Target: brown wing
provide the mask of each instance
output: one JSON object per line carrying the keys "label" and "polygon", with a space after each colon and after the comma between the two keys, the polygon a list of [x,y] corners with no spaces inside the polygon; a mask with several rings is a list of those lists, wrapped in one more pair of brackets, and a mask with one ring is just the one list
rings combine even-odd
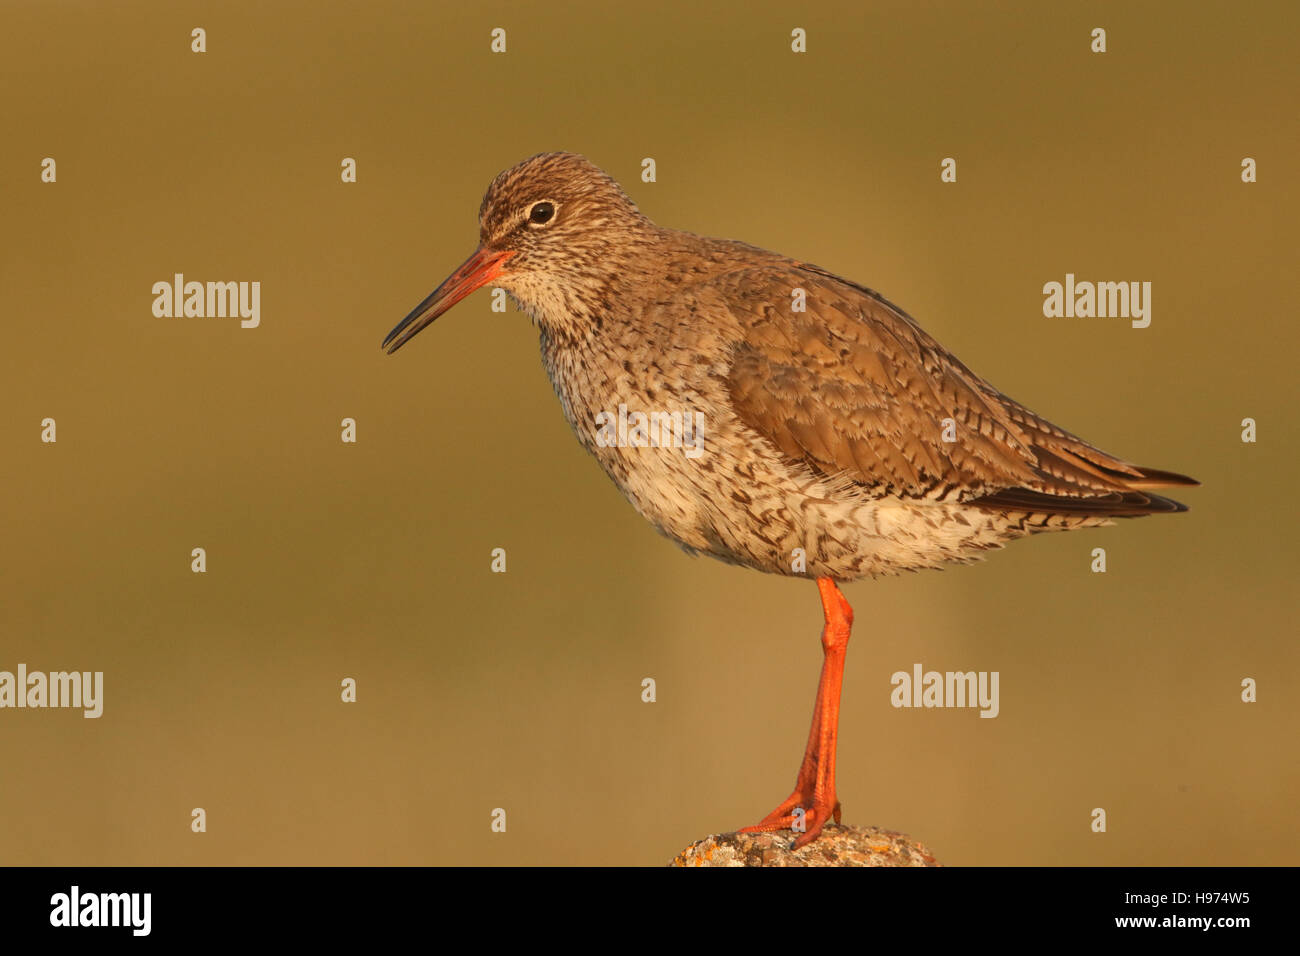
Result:
{"label": "brown wing", "polygon": [[[843,476],[879,494],[963,500],[982,507],[1052,513],[1125,516],[1186,509],[1175,501],[1145,493],[1151,487],[1198,484],[1185,476],[1143,468],[1109,455],[1044,420],[988,385],[939,345],[908,316],[874,292],[809,265],[792,263],[777,267],[746,270],[719,277],[717,289],[741,327],[727,384],[739,417],[786,455],[828,476]],[[792,311],[792,287],[796,284],[806,292],[805,312]]]}

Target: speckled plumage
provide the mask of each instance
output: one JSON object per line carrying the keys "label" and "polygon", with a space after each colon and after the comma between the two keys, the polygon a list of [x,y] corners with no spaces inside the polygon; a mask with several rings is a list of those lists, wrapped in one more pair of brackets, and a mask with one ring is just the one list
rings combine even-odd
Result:
{"label": "speckled plumage", "polygon": [[[809,739],[792,794],[750,830],[800,829],[795,848],[811,843],[829,820],[841,818],[834,780],[839,703],[853,611],[834,582],[966,561],[1027,534],[1105,524],[1112,518],[1186,509],[1148,489],[1196,483],[1187,477],[1128,464],[1063,431],[992,388],[929,337],[911,318],[874,292],[814,266],[740,243],[662,228],[649,221],[611,178],[579,155],[552,152],[534,157],[498,175],[482,201],[479,249],[390,333],[383,346],[394,352],[463,297],[489,281],[506,290],[539,327],[543,362],[577,437],[644,518],[687,549],[758,570],[816,578],[822,602],[824,659]],[[664,435],[662,416],[679,416]]]}
{"label": "speckled plumage", "polygon": [[[1107,524],[1112,517],[1185,509],[1148,488],[1195,483],[1190,478],[1131,465],[1079,440],[998,392],[942,348],[906,314],[874,292],[816,267],[741,243],[661,228],[642,215],[616,182],[580,156],[554,152],[533,157],[496,177],[480,206],[481,247],[511,253],[505,269],[494,278],[540,326],[542,358],[571,427],[631,503],[660,531],[690,550],[766,572],[843,580],[967,561],[1026,534]],[[704,453],[691,459],[678,447],[605,447],[596,417],[621,405],[634,412],[692,412],[702,420]],[[554,219],[541,225],[527,223],[527,211],[540,200],[555,204]],[[795,289],[804,290],[803,312],[795,310]]]}

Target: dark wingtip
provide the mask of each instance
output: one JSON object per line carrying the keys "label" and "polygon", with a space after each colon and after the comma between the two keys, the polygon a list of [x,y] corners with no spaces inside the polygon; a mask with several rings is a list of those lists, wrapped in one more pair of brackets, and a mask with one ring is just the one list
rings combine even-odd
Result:
{"label": "dark wingtip", "polygon": [[1140,491],[1113,492],[1108,494],[1080,497],[1039,492],[1023,488],[1010,488],[972,500],[968,503],[989,510],[1005,510],[1054,515],[1104,518],[1139,517],[1151,514],[1188,512],[1188,506],[1172,499]]}

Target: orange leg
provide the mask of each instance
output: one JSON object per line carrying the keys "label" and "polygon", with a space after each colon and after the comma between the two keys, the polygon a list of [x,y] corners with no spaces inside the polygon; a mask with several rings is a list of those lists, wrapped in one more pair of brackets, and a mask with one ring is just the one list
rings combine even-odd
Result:
{"label": "orange leg", "polygon": [[820,577],[817,582],[821,596],[825,620],[822,636],[824,659],[809,737],[793,793],[758,824],[743,828],[740,833],[792,829],[797,819],[793,811],[797,808],[803,809],[805,831],[799,835],[794,844],[795,850],[813,841],[831,817],[840,822],[840,805],[836,797],[835,770],[838,718],[845,656],[853,619],[853,610],[832,579]]}

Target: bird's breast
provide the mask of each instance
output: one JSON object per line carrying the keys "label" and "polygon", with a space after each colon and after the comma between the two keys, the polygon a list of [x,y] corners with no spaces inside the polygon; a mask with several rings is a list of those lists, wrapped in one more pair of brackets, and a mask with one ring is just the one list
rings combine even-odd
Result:
{"label": "bird's breast", "polygon": [[578,344],[558,341],[542,331],[542,359],[573,433],[640,513],[665,534],[694,550],[709,550],[709,501],[721,492],[719,426],[728,418],[720,388],[705,372],[693,373],[681,367],[670,348],[609,348],[610,342]]}

